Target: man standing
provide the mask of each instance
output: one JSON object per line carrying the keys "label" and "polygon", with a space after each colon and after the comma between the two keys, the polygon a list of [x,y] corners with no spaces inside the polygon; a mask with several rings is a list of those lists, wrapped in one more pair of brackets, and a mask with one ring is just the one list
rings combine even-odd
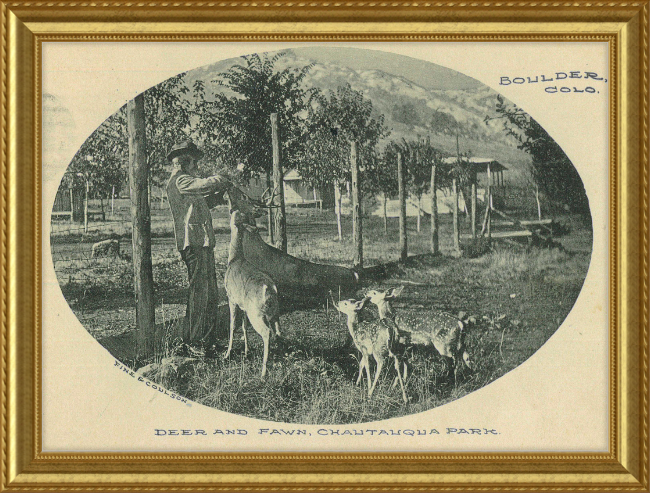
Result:
{"label": "man standing", "polygon": [[171,211],[173,216],[176,245],[188,269],[189,289],[185,321],[183,328],[183,342],[192,347],[198,347],[210,350],[216,341],[216,331],[218,304],[218,296],[214,257],[215,239],[210,211],[205,196],[219,192],[226,192],[232,184],[226,179],[217,175],[206,178],[198,178],[197,161],[204,155],[194,143],[188,140],[180,142],[173,146],[167,157],[175,166],[166,188]]}

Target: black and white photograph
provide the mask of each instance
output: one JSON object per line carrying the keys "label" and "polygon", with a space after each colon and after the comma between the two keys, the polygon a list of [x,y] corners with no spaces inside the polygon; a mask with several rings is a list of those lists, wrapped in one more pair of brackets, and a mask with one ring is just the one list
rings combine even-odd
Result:
{"label": "black and white photograph", "polygon": [[[223,416],[255,419],[247,434],[289,434],[289,430],[366,430],[370,423],[412,417],[418,426],[399,425],[396,433],[503,434],[484,419],[460,423],[424,419],[425,413],[453,403],[476,410],[476,393],[529,363],[564,324],[580,296],[602,296],[582,291],[593,259],[595,226],[592,208],[599,197],[587,194],[584,175],[546,127],[546,121],[503,93],[522,87],[561,105],[563,97],[604,102],[608,76],[597,68],[556,63],[554,71],[495,71],[489,85],[451,67],[373,46],[330,46],[323,44],[250,52],[181,71],[136,94],[86,133],[81,145],[71,149],[66,138],[79,125],[67,100],[52,92],[43,91],[44,165],[43,174],[53,185],[52,200],[44,202],[43,221],[57,290],[74,317],[109,363],[91,371],[128,379],[128,385],[190,410],[198,406],[220,411],[219,424],[191,430],[193,435],[243,431]],[[163,423],[142,432],[165,441],[184,427]],[[568,329],[578,341],[583,328],[572,323]]]}

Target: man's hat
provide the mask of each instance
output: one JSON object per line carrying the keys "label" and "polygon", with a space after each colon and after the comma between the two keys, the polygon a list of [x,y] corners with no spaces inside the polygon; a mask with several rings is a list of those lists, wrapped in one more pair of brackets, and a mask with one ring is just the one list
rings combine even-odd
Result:
{"label": "man's hat", "polygon": [[190,140],[186,140],[177,143],[173,146],[167,156],[167,159],[171,162],[174,158],[184,154],[188,154],[198,160],[205,154]]}

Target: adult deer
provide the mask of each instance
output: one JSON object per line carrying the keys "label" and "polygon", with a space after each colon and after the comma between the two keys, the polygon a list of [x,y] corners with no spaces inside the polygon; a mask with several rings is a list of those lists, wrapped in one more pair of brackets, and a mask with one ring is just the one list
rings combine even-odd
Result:
{"label": "adult deer", "polygon": [[[400,362],[398,356],[393,352],[394,340],[394,330],[389,321],[385,320],[377,320],[370,322],[359,322],[358,315],[367,300],[366,298],[359,301],[351,299],[337,302],[333,299],[334,306],[337,310],[347,316],[347,326],[355,345],[362,355],[359,365],[359,372],[356,384],[358,385],[362,378],[362,373],[365,368],[368,382],[368,398],[372,397],[381,373],[386,358],[392,358],[399,382],[401,386],[403,401],[408,402],[402,377],[400,371]],[[369,361],[370,354],[375,359],[377,366],[374,379],[371,384]]]}
{"label": "adult deer", "polygon": [[445,359],[449,376],[453,369],[455,381],[459,367],[466,367],[471,370],[469,355],[466,350],[465,341],[467,323],[474,320],[466,317],[462,311],[458,317],[445,312],[437,311],[426,311],[417,315],[411,314],[394,313],[390,302],[400,295],[404,287],[392,288],[385,291],[371,290],[366,293],[367,298],[378,307],[380,319],[385,319],[393,321],[398,332],[399,341],[408,344],[426,346],[433,346]]}
{"label": "adult deer", "polygon": [[245,351],[247,355],[248,349],[246,333],[246,319],[248,319],[256,332],[262,337],[264,347],[261,380],[265,377],[268,357],[271,326],[275,328],[276,334],[280,335],[278,290],[273,280],[267,275],[247,261],[244,256],[242,243],[243,235],[242,229],[250,226],[246,223],[251,219],[246,213],[235,209],[231,214],[230,224],[231,232],[231,239],[229,251],[228,264],[224,279],[224,283],[230,306],[230,328],[228,349],[223,358],[228,358],[231,352],[234,331],[239,315],[243,313],[242,327],[244,334]]}
{"label": "adult deer", "polygon": [[[356,290],[359,283],[359,275],[351,269],[338,266],[313,263],[288,254],[267,244],[261,237],[255,226],[255,217],[259,217],[263,209],[270,207],[276,207],[269,198],[268,190],[260,199],[252,199],[240,190],[234,187],[228,191],[228,198],[231,210],[239,210],[245,213],[247,217],[245,223],[251,226],[243,230],[243,243],[244,253],[248,261],[273,278],[284,297],[301,299],[308,296],[320,297],[329,290],[336,290],[340,289],[345,292]],[[269,197],[275,197],[274,191]]]}

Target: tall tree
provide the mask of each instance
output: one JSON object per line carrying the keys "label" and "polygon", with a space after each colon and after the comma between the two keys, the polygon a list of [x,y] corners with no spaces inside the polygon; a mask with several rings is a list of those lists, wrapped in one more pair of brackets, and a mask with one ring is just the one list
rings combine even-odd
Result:
{"label": "tall tree", "polygon": [[[161,187],[168,176],[165,170],[167,153],[173,144],[189,134],[190,122],[189,104],[184,95],[189,91],[184,81],[184,74],[179,74],[144,92],[144,100],[147,148],[146,158],[149,171],[149,188],[154,184]],[[100,125],[84,143],[72,160],[69,170],[71,175],[82,181],[88,181],[90,198],[107,198],[112,192],[114,186],[118,193],[127,175],[125,163],[128,159],[128,139],[126,109],[126,104]]]}
{"label": "tall tree", "polygon": [[189,90],[185,82],[185,73],[181,73],[151,88],[144,92],[147,151],[147,161],[149,172],[149,190],[151,195],[151,186],[154,185],[163,190],[169,175],[166,169],[167,161],[166,157],[171,147],[178,141],[189,137],[190,131],[190,103],[187,97]]}
{"label": "tall tree", "polygon": [[588,201],[581,178],[573,165],[562,149],[534,119],[520,108],[513,104],[505,102],[504,97],[497,95],[496,116],[486,117],[485,122],[497,119],[503,120],[504,131],[515,138],[518,143],[518,147],[532,156],[532,173],[534,181],[539,188],[551,201],[568,206],[572,211],[588,214],[589,208]]}
{"label": "tall tree", "polygon": [[223,92],[215,94],[213,99],[208,99],[203,81],[197,81],[192,89],[196,100],[194,111],[197,120],[195,130],[202,140],[205,151],[220,166],[234,168],[241,162],[244,166],[241,178],[246,179],[255,175],[271,173],[273,167],[272,136],[270,118],[271,113],[277,113],[281,159],[287,169],[295,167],[306,137],[307,130],[306,119],[309,113],[311,101],[317,90],[304,88],[303,82],[312,65],[296,68],[288,67],[281,69],[277,65],[287,52],[280,52],[273,56],[253,54],[242,57],[242,64],[233,66],[213,81],[223,87]]}
{"label": "tall tree", "polygon": [[407,141],[404,139],[403,144],[404,153],[407,164],[408,177],[407,184],[409,194],[417,199],[418,214],[417,219],[417,231],[420,232],[421,228],[422,206],[422,196],[429,190],[431,181],[431,162],[432,156],[436,151],[432,146],[429,138],[417,138],[419,139]]}
{"label": "tall tree", "polygon": [[366,172],[364,175],[364,183],[369,193],[382,195],[382,207],[383,215],[384,231],[386,234],[388,230],[387,207],[387,201],[398,193],[397,167],[397,146],[389,144],[379,156],[375,154],[366,167]]}
{"label": "tall tree", "polygon": [[319,187],[334,186],[335,192],[339,239],[342,239],[341,226],[341,187],[350,180],[350,154],[352,141],[358,143],[357,153],[360,164],[361,181],[361,191],[369,190],[364,177],[369,175],[369,170],[376,164],[376,146],[381,138],[386,137],[389,133],[384,123],[384,116],[376,112],[370,100],[365,98],[362,92],[354,90],[348,83],[337,88],[336,92],[330,91],[328,95],[317,94],[310,112],[308,136],[301,158],[298,163],[298,168],[302,176],[313,186]]}

